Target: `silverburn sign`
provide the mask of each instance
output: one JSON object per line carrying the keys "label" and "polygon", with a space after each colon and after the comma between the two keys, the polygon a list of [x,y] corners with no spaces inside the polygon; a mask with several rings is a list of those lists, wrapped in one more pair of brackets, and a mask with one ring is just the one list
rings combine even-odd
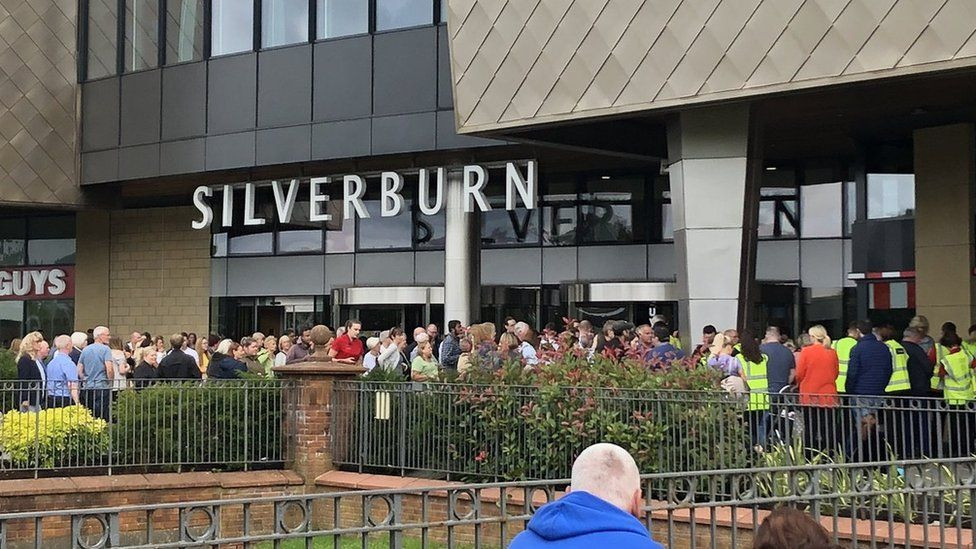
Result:
{"label": "silverburn sign", "polygon": [[[506,210],[515,210],[518,198],[527,210],[537,208],[538,182],[538,167],[536,161],[528,161],[521,169],[514,161],[505,164],[506,198]],[[464,213],[492,210],[483,192],[488,183],[488,169],[479,165],[468,165],[460,169]],[[418,208],[425,215],[436,215],[443,209],[447,174],[447,168],[436,168],[436,192],[431,192],[431,169],[420,169],[418,180]],[[405,177],[399,172],[387,171],[380,174],[380,189],[381,217],[398,216],[403,211],[404,201],[402,193]],[[346,175],[341,177],[343,192],[343,219],[370,217],[362,199],[366,191],[365,178],[359,175]],[[278,180],[271,183],[278,222],[282,224],[290,223],[299,192],[299,180],[293,179],[286,184]],[[321,187],[334,181],[332,177],[312,177],[309,186],[309,222],[330,222],[333,216],[323,210],[330,197]],[[193,191],[193,204],[200,213],[200,219],[192,221],[192,229],[206,229],[213,221],[213,210],[205,199],[214,197],[213,187],[200,186]],[[255,203],[256,183],[246,183],[244,187],[244,226],[257,226],[266,224],[268,220],[257,216]],[[233,226],[234,186],[224,184],[222,192],[221,226],[228,227]]]}

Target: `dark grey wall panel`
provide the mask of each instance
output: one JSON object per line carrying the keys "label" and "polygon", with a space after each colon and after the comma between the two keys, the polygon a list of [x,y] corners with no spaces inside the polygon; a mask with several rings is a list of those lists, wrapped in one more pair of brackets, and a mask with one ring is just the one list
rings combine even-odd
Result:
{"label": "dark grey wall panel", "polygon": [[310,44],[297,47],[291,47],[267,51],[259,53],[258,80],[258,127],[269,127],[307,123],[311,120],[312,52]]}
{"label": "dark grey wall panel", "polygon": [[227,266],[228,260],[224,258],[213,258],[211,261],[211,297],[222,297],[227,296]]}
{"label": "dark grey wall panel", "polygon": [[557,284],[569,281],[575,281],[577,277],[577,247],[548,247],[543,249],[541,266],[542,270],[542,284]]}
{"label": "dark grey wall panel", "polygon": [[160,149],[158,142],[153,144],[130,147],[120,149],[119,154],[119,179],[137,179],[142,178],[159,176]]}
{"label": "dark grey wall panel", "polygon": [[360,286],[401,285],[409,285],[414,284],[414,252],[381,252],[379,253],[358,253],[356,259],[356,268],[355,285]]}
{"label": "dark grey wall panel", "polygon": [[438,108],[443,109],[453,109],[453,93],[451,81],[450,55],[448,41],[448,32],[446,24],[438,26],[438,50],[437,57],[438,61],[437,70],[437,80]]}
{"label": "dark grey wall panel", "polygon": [[208,133],[212,135],[254,128],[256,119],[257,59],[256,53],[212,59],[209,63],[208,106]]}
{"label": "dark grey wall panel", "polygon": [[213,170],[253,166],[255,159],[255,133],[253,131],[232,134],[207,137],[206,142],[206,161],[205,166],[207,170]]}
{"label": "dark grey wall panel", "polygon": [[293,256],[288,258],[288,268],[282,269],[282,258],[272,257],[227,258],[227,294],[235,296],[252,296],[317,295],[321,293],[324,283],[324,276],[321,256]]}
{"label": "dark grey wall panel", "polygon": [[373,112],[377,115],[397,114],[435,110],[437,102],[436,93],[437,59],[436,53],[437,35],[437,27],[424,27],[416,29],[398,32],[379,34],[374,37],[374,73]]}
{"label": "dark grey wall panel", "polygon": [[486,249],[481,251],[481,275],[482,285],[488,285],[541,284],[541,248],[526,248],[522,249]]}
{"label": "dark grey wall panel", "polygon": [[627,246],[601,246],[579,247],[579,281],[639,281],[646,280],[647,267],[646,258],[647,248],[643,245],[631,245]]}
{"label": "dark grey wall panel", "polygon": [[310,159],[311,130],[309,125],[303,125],[290,127],[256,131],[256,162],[260,165],[266,165],[305,161]]}
{"label": "dark grey wall panel", "polygon": [[160,141],[160,133],[161,74],[158,69],[146,72],[124,75],[121,80],[121,145],[125,146],[145,144]]}
{"label": "dark grey wall panel", "polygon": [[314,52],[313,117],[315,121],[343,120],[370,116],[371,112],[372,94],[372,36],[361,36],[347,39],[328,41],[316,44]]}
{"label": "dark grey wall panel", "polygon": [[504,144],[504,142],[496,140],[457,134],[455,129],[454,110],[436,112],[436,147],[441,150],[448,149],[467,148],[498,145]]}
{"label": "dark grey wall panel", "polygon": [[435,145],[436,121],[436,112],[380,117],[374,117],[372,127],[372,154],[380,154],[420,151],[433,149]]}
{"label": "dark grey wall panel", "polygon": [[86,151],[118,147],[119,142],[119,81],[113,78],[82,84],[82,149]]}
{"label": "dark grey wall panel", "polygon": [[311,154],[313,159],[328,159],[365,156],[370,155],[371,147],[371,122],[369,118],[356,120],[320,123],[312,125],[312,141]]}
{"label": "dark grey wall panel", "polygon": [[160,175],[168,175],[182,173],[190,173],[201,172],[205,170],[205,160],[206,140],[202,138],[162,143],[160,147]]}
{"label": "dark grey wall panel", "polygon": [[203,135],[206,131],[207,67],[206,63],[190,63],[162,69],[162,140],[170,140]]}
{"label": "dark grey wall panel", "polygon": [[82,166],[83,184],[100,183],[118,180],[118,149],[112,149],[110,150],[87,153],[82,154],[81,162]]}
{"label": "dark grey wall panel", "polygon": [[353,254],[327,254],[324,256],[325,272],[325,284],[324,293],[329,293],[333,288],[350,287],[354,285],[355,258]]}
{"label": "dark grey wall panel", "polygon": [[445,274],[445,256],[443,251],[431,251],[429,252],[417,252],[415,255],[415,283],[426,285],[443,285]]}

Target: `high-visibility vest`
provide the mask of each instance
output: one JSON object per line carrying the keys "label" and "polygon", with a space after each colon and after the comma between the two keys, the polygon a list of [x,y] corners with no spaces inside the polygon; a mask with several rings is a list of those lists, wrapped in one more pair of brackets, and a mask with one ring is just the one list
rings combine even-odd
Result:
{"label": "high-visibility vest", "polygon": [[936,355],[936,359],[933,368],[933,374],[931,379],[930,386],[933,391],[943,391],[944,389],[945,382],[943,378],[939,376],[941,362],[948,354],[948,350],[939,343],[935,343],[934,348]]}
{"label": "high-visibility vest", "polygon": [[768,382],[767,371],[768,357],[763,353],[761,363],[756,363],[748,361],[743,354],[739,354],[737,357],[742,367],[743,374],[749,387],[749,401],[748,410],[753,411],[769,410],[770,406],[770,401],[768,391]]}
{"label": "high-visibility vest", "polygon": [[858,340],[852,337],[845,337],[832,344],[837,353],[839,361],[839,370],[836,382],[836,388],[839,393],[846,393],[846,384],[847,374],[851,351],[858,341]]}
{"label": "high-visibility vest", "polygon": [[974,395],[973,391],[972,370],[970,365],[972,361],[969,354],[962,350],[958,352],[946,355],[940,362],[945,369],[946,373],[944,380],[944,398],[949,405],[964,405],[973,400]]}
{"label": "high-visibility vest", "polygon": [[976,357],[976,342],[965,342],[965,340],[962,344],[962,348],[972,357]]}
{"label": "high-visibility vest", "polygon": [[894,340],[889,340],[884,343],[890,348],[893,357],[892,372],[889,382],[885,390],[888,393],[907,391],[911,389],[910,381],[907,368],[908,362],[907,352],[901,344]]}
{"label": "high-visibility vest", "polygon": [[672,335],[670,336],[669,337],[669,342],[674,348],[678,350],[682,350],[682,345],[681,340],[673,335]]}

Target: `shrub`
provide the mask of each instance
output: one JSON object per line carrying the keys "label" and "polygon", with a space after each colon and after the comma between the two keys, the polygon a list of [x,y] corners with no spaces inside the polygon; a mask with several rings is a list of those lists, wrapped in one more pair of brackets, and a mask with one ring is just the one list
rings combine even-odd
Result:
{"label": "shrub", "polygon": [[28,412],[10,411],[3,415],[0,425],[0,445],[6,457],[17,467],[33,467],[50,468],[67,465],[91,463],[93,456],[102,456],[108,448],[107,422],[92,416],[91,412],[82,406],[72,406],[63,408],[46,409],[39,412]]}
{"label": "shrub", "polygon": [[144,389],[121,391],[114,404],[112,433],[117,465],[145,465],[213,469],[239,469],[257,462],[281,462],[284,458],[282,448],[283,435],[281,389],[279,382],[263,380],[214,382],[203,384],[191,382],[158,384]]}

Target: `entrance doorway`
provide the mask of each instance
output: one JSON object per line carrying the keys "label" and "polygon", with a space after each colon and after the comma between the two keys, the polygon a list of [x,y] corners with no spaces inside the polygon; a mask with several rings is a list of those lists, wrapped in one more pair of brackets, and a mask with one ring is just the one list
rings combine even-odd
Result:
{"label": "entrance doorway", "polygon": [[342,325],[350,318],[358,319],[362,326],[362,334],[370,337],[393,327],[402,327],[409,335],[415,327],[426,326],[431,322],[436,323],[443,333],[442,323],[444,318],[443,289],[438,287],[360,287],[333,290],[333,307],[336,326]]}
{"label": "entrance doorway", "polygon": [[302,327],[322,323],[328,324],[327,297],[321,296],[289,297],[264,297],[216,298],[211,301],[211,330],[223,336],[236,340],[259,331],[267,335],[279,336],[289,329],[300,331]]}

